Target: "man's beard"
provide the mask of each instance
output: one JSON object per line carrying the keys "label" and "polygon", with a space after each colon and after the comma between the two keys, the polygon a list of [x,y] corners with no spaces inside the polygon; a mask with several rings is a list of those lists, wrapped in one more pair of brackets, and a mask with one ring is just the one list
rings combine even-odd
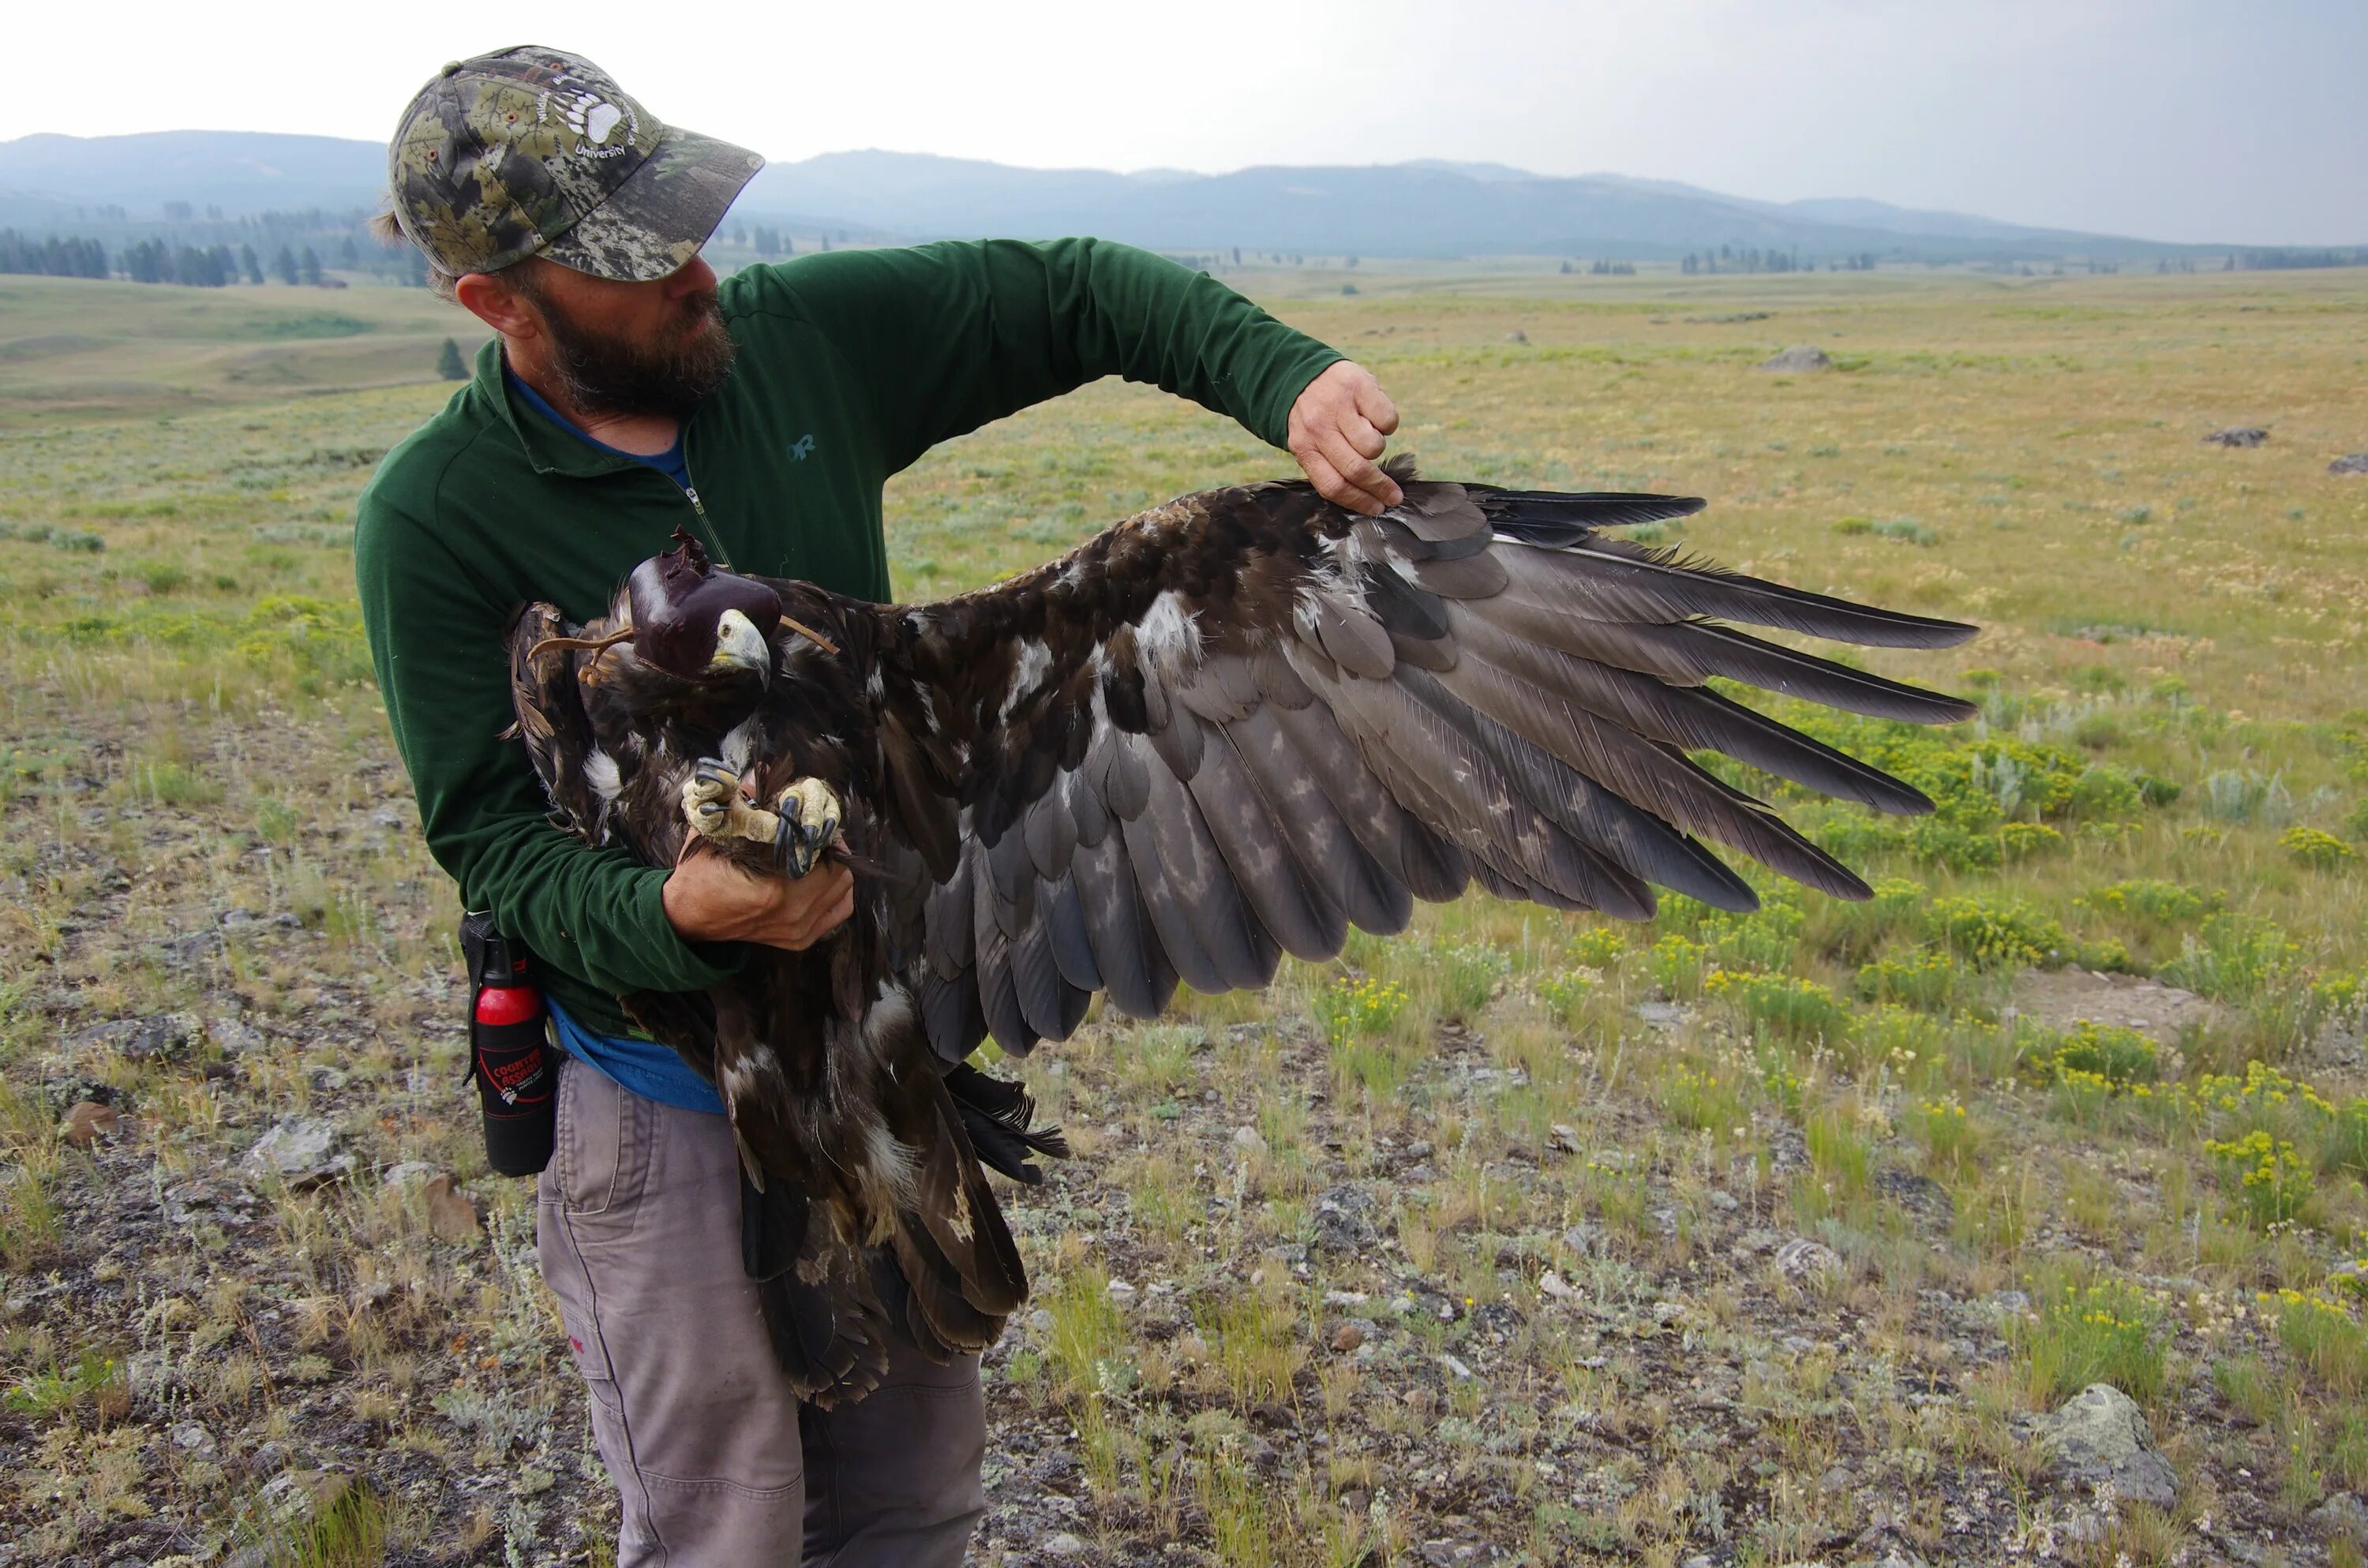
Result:
{"label": "man's beard", "polygon": [[686,318],[666,343],[654,347],[636,344],[575,319],[529,278],[520,278],[521,290],[539,307],[553,352],[550,364],[574,410],[587,415],[664,415],[684,419],[723,386],[736,350],[714,293],[685,299]]}

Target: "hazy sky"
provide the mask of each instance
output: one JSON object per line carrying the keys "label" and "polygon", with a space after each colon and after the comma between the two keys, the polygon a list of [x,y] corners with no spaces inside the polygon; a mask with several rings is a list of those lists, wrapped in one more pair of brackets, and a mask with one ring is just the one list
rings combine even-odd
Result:
{"label": "hazy sky", "polygon": [[[1678,179],[1764,199],[1859,195],[2036,223],[2181,241],[2368,243],[2368,0],[1200,0],[1169,6],[1047,0],[675,6],[582,1],[527,17],[541,41],[595,58],[660,117],[746,143],[778,161],[871,145],[1033,165],[1224,170],[1258,163],[1379,163],[1423,156],[1505,162],[1548,174],[1610,172]],[[393,6],[249,0],[229,6],[28,3],[10,6],[0,141],[40,131],[93,134],[182,128],[259,130],[384,139],[408,95],[445,60],[522,40],[506,6]]]}

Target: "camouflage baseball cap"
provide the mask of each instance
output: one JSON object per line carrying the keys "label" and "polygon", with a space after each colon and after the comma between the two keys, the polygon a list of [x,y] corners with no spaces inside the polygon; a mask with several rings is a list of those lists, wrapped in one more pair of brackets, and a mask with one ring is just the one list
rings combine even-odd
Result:
{"label": "camouflage baseball cap", "polygon": [[388,151],[393,213],[404,234],[440,268],[457,274],[496,270],[533,254],[596,276],[625,281],[650,281],[671,274],[692,259],[764,159],[744,149],[661,123],[591,62],[553,50],[524,45],[449,64],[411,101]]}

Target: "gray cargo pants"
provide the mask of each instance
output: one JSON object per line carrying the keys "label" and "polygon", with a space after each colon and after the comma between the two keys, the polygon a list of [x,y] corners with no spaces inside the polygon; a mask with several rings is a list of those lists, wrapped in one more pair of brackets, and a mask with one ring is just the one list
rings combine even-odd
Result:
{"label": "gray cargo pants", "polygon": [[587,1387],[595,1440],[622,1505],[617,1568],[946,1568],[961,1563],[973,1527],[983,1513],[984,1403],[975,1357],[939,1367],[899,1336],[886,1382],[857,1403],[829,1413],[799,1403],[773,1358],[740,1257],[737,1161],[724,1118],[666,1107],[629,1092],[571,1058],[560,1070],[555,1152],[538,1186],[538,1255]]}

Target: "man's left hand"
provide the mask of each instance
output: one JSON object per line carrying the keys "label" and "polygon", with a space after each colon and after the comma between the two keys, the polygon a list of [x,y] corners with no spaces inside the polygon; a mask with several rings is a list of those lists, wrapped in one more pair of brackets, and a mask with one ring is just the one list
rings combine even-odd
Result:
{"label": "man's left hand", "polygon": [[1370,370],[1345,359],[1330,366],[1302,391],[1290,411],[1286,445],[1321,496],[1337,505],[1364,515],[1376,515],[1404,500],[1402,489],[1378,466],[1389,436],[1398,427],[1398,412]]}

